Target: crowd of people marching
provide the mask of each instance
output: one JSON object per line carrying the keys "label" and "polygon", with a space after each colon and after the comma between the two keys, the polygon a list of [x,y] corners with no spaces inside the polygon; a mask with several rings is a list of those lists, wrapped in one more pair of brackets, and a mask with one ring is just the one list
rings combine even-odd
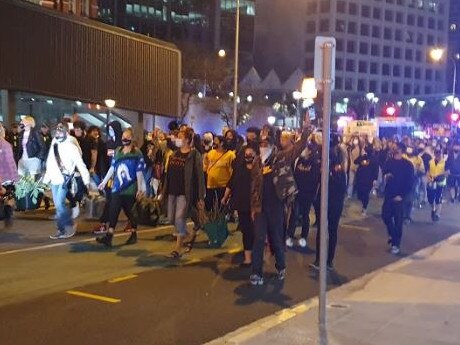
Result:
{"label": "crowd of people marching", "polygon": [[[110,122],[103,134],[98,126],[88,126],[77,118],[65,120],[53,127],[53,137],[48,125],[37,126],[32,116],[27,116],[9,129],[0,124],[0,179],[3,183],[0,192],[3,197],[3,217],[6,227],[12,227],[13,204],[6,202],[11,186],[22,176],[29,176],[50,186],[56,213],[57,232],[49,237],[53,239],[65,239],[75,235],[74,219],[79,216],[79,206],[87,190],[98,190],[106,199],[104,211],[94,232],[100,244],[110,247],[121,209],[127,215],[128,223],[124,230],[131,232],[126,244],[137,243],[137,220],[132,208],[140,197],[155,198],[164,203],[168,222],[173,225],[177,240],[169,256],[174,259],[192,250],[198,231],[203,228],[201,213],[215,211],[224,207],[229,210],[230,217],[238,220],[238,227],[242,234],[244,253],[243,267],[252,267],[250,281],[254,286],[263,284],[264,253],[268,247],[274,257],[279,280],[283,280],[286,273],[285,248],[294,246],[307,247],[312,207],[318,220],[320,214],[321,146],[324,139],[312,126],[296,132],[265,126],[261,128],[248,128],[244,138],[231,128],[218,135],[210,132],[199,135],[188,125],[171,122],[167,132],[156,129],[146,135],[139,147],[132,129],[123,129],[119,121]],[[383,197],[382,218],[388,230],[390,250],[393,254],[399,254],[404,223],[412,223],[412,210],[429,203],[432,221],[440,220],[444,189],[448,191],[448,201],[454,203],[460,199],[460,142],[452,140],[424,140],[407,137],[400,139],[383,139],[354,135],[346,139],[332,133],[330,140],[330,154],[328,228],[329,235],[327,264],[329,270],[333,270],[339,223],[346,199],[356,195],[362,206],[362,215],[366,218],[371,194]],[[316,233],[316,259],[310,266],[317,270],[319,266],[319,231]],[[50,207],[50,199],[44,196],[42,201],[46,209]],[[193,230],[186,227],[189,218],[194,222]],[[300,236],[296,240],[296,229],[301,225]]]}

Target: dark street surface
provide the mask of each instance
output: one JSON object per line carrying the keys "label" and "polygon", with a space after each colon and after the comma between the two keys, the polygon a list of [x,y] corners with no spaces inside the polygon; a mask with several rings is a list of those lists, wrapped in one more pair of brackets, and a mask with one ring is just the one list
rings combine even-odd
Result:
{"label": "dark street surface", "polygon": [[[272,278],[275,271],[273,260],[266,261],[267,283],[261,287],[250,287],[247,282],[250,270],[237,267],[242,260],[240,235],[236,233],[230,237],[224,248],[217,250],[206,249],[205,237],[193,252],[176,261],[164,257],[172,247],[171,229],[143,230],[139,243],[133,246],[116,246],[111,250],[101,248],[87,235],[82,235],[57,246],[45,246],[56,243],[46,239],[53,229],[51,222],[41,219],[31,220],[18,220],[12,230],[0,233],[0,345],[103,344],[166,344],[191,345],[204,343],[261,318],[317,295],[319,277],[307,267],[314,259],[314,250],[294,248],[287,253],[288,267],[286,281],[281,283]],[[339,235],[339,243],[335,265],[337,270],[329,275],[329,287],[333,288],[387,265],[403,257],[440,241],[459,231],[459,206],[445,205],[440,223],[434,225],[430,220],[428,207],[414,212],[415,222],[405,227],[401,256],[395,257],[387,252],[386,231],[379,215],[378,201],[373,199],[374,207],[365,219],[360,214],[360,209],[356,202],[348,202]],[[315,228],[310,233],[309,246],[314,249]],[[121,245],[124,237],[115,241]]]}

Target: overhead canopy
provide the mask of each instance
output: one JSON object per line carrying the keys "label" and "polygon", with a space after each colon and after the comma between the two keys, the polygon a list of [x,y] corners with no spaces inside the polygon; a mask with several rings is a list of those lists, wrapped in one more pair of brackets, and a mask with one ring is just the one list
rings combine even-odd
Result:
{"label": "overhead canopy", "polygon": [[16,0],[0,0],[0,89],[18,90],[92,103],[104,104],[104,99],[112,99],[116,101],[116,107],[140,112],[170,116],[180,116],[181,68],[181,53],[174,45],[100,23],[90,19],[66,15],[31,4]]}

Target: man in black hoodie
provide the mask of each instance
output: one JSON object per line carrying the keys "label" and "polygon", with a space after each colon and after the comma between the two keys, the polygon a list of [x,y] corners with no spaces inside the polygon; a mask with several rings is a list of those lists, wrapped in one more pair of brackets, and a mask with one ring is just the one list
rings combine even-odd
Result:
{"label": "man in black hoodie", "polygon": [[389,236],[388,244],[391,244],[391,253],[396,255],[400,253],[400,249],[403,227],[403,201],[407,195],[411,193],[414,173],[414,168],[411,162],[403,158],[403,154],[406,150],[405,144],[398,143],[394,149],[392,157],[386,163],[383,169],[383,174],[386,184],[384,195],[384,202],[382,208],[382,218],[387,228]]}

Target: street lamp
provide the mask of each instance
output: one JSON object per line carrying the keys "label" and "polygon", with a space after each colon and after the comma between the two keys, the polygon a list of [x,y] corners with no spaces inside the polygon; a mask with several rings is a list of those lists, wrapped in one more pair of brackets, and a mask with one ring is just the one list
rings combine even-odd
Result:
{"label": "street lamp", "polygon": [[227,57],[226,56],[226,51],[224,49],[220,49],[218,52],[218,56],[221,58]]}
{"label": "street lamp", "polygon": [[276,117],[274,116],[269,116],[267,119],[268,123],[272,126],[274,125],[276,121]]}
{"label": "street lamp", "polygon": [[235,131],[237,127],[238,109],[238,104],[237,100],[238,92],[238,87],[239,53],[239,42],[240,20],[240,0],[236,0],[236,17],[235,40],[235,57],[234,80],[234,101],[233,108],[234,106],[233,113],[233,128]]}

